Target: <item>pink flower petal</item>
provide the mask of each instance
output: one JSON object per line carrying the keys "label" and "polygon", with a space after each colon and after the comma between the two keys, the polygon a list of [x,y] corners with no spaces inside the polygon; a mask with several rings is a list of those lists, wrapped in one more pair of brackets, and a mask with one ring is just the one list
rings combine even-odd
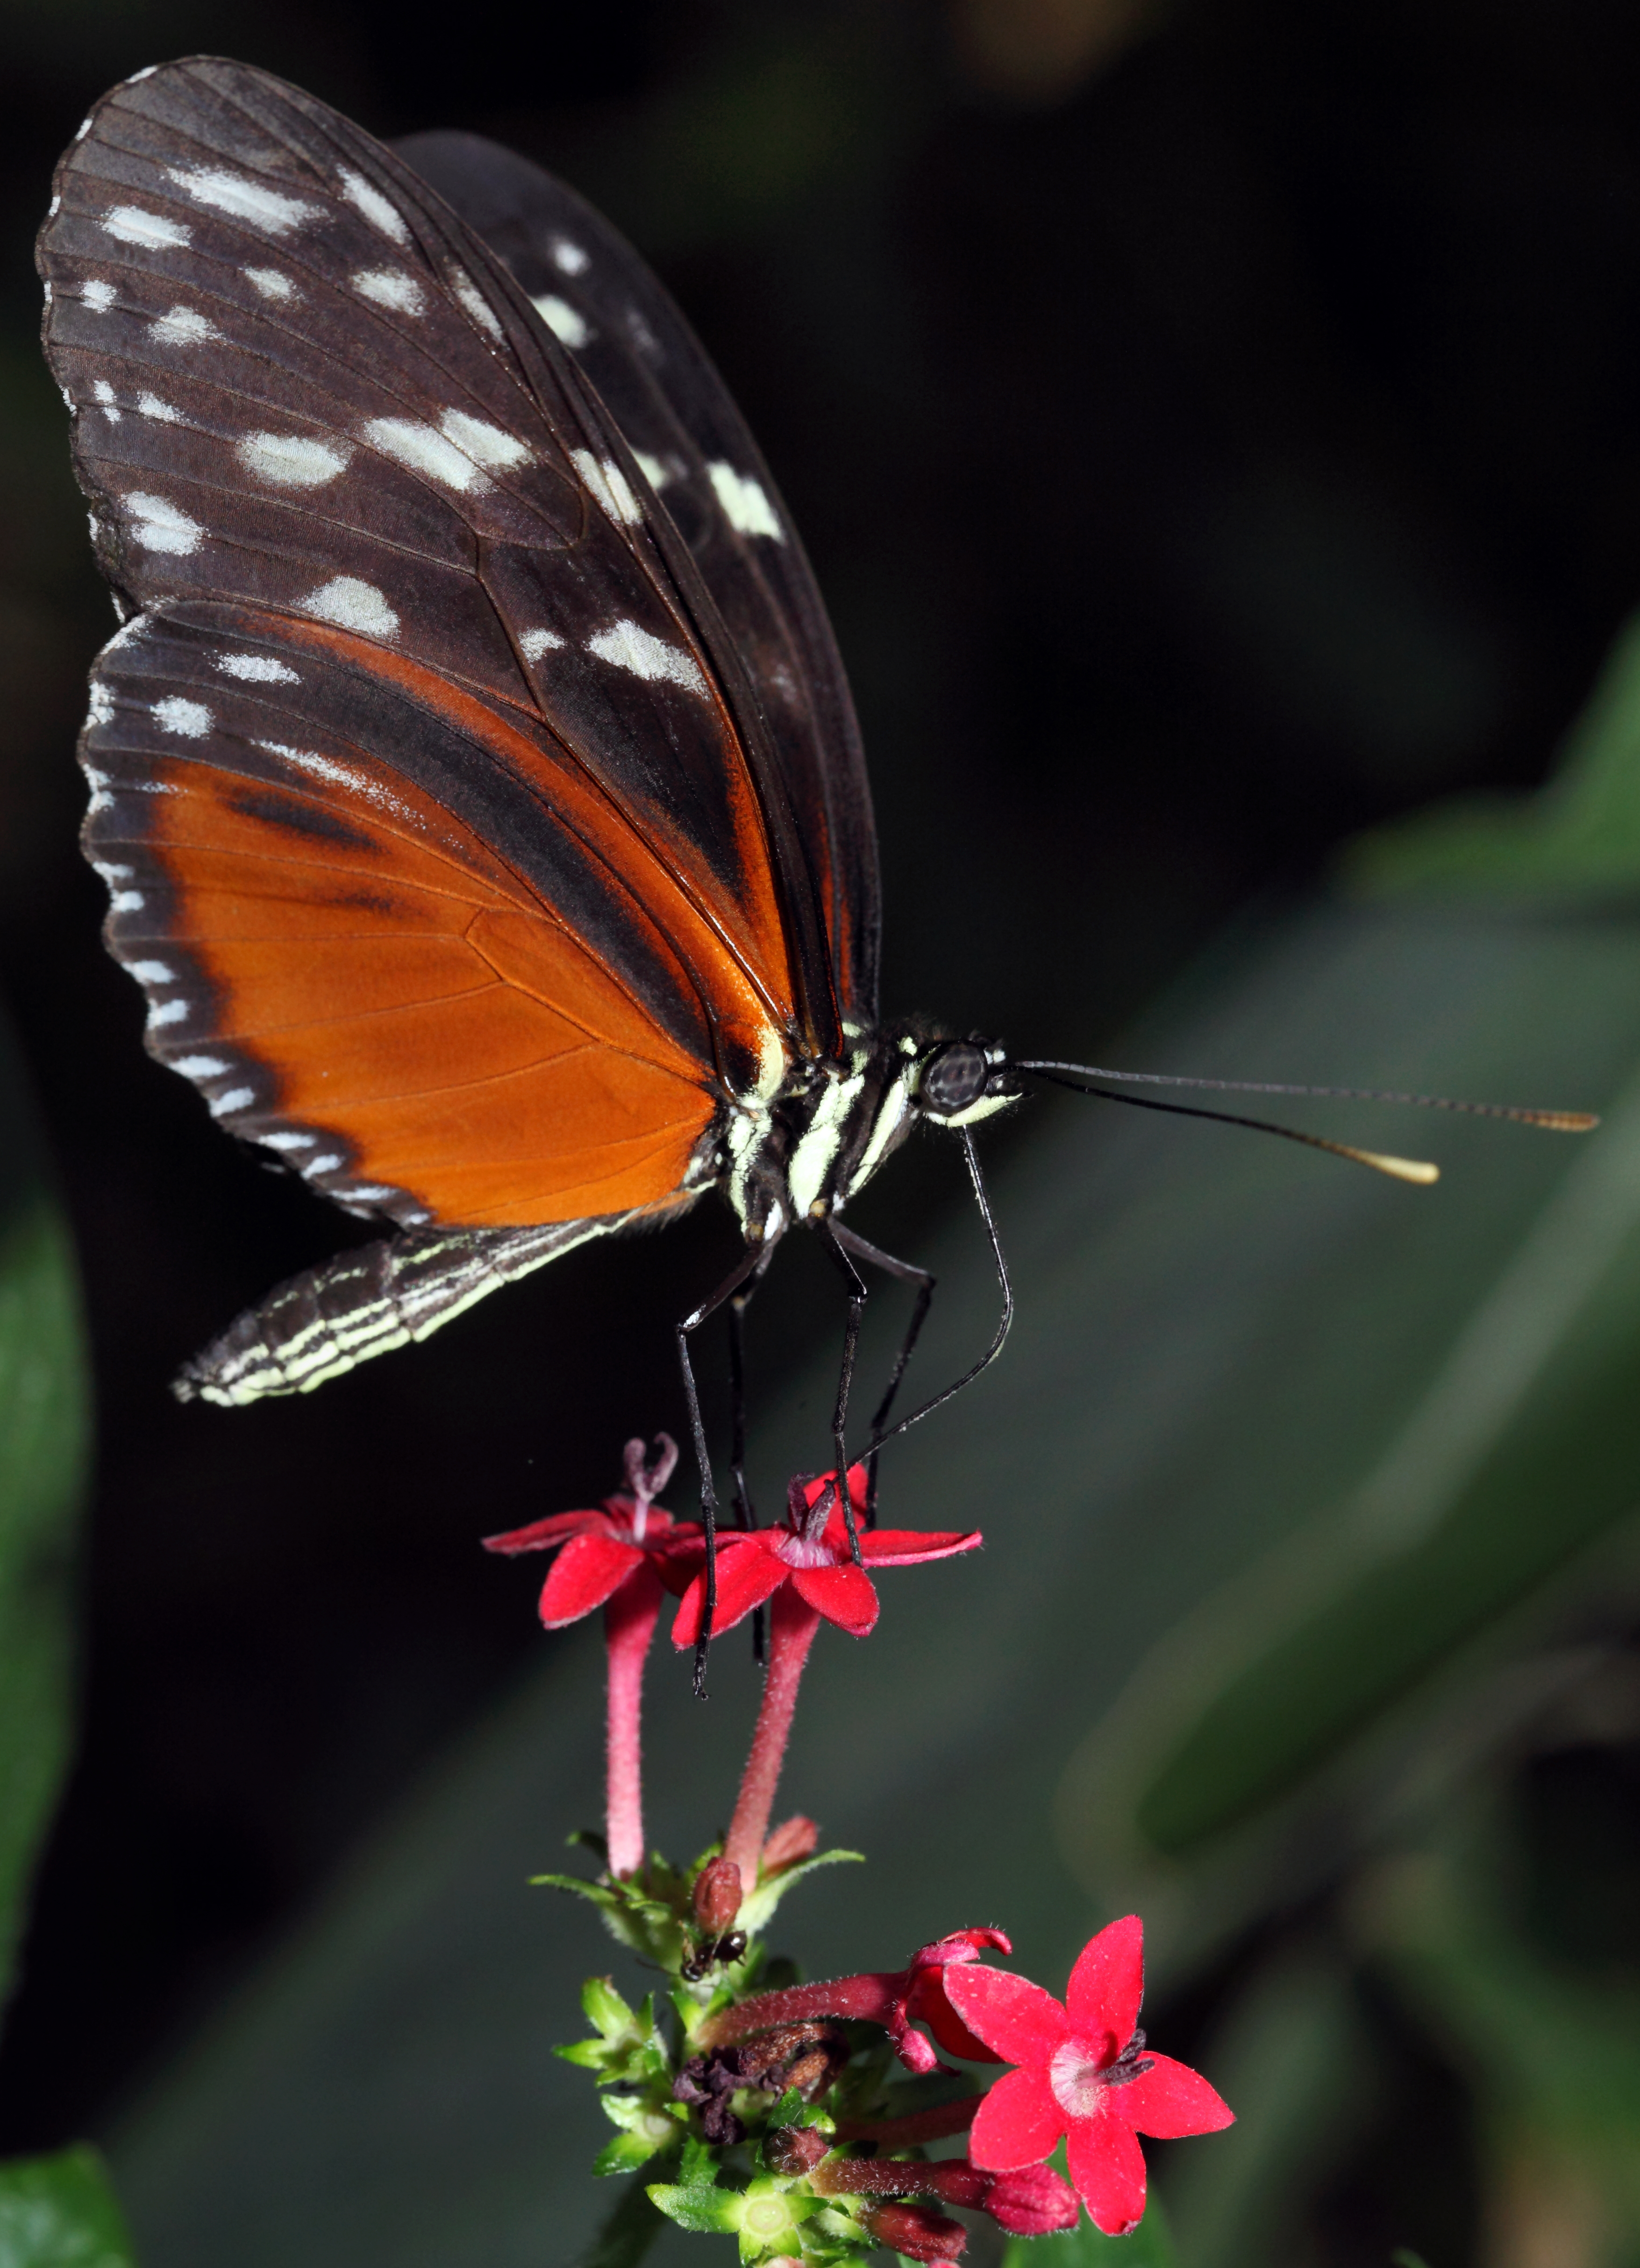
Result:
{"label": "pink flower petal", "polygon": [[929,1532],[880,1529],[860,1534],[862,1560],[872,1565],[908,1565],[935,1560],[978,1548],[982,1543],[982,1532]]}
{"label": "pink flower petal", "polygon": [[527,1551],[555,1548],[571,1537],[586,1532],[613,1534],[613,1524],[605,1512],[589,1509],[570,1511],[551,1515],[520,1528],[483,1538],[483,1549],[511,1556]]}
{"label": "pink flower petal", "polygon": [[1077,2121],[1070,2126],[1067,2156],[1071,2178],[1097,2228],[1108,2237],[1130,2234],[1144,2215],[1146,2194],[1146,2172],[1142,2150],[1129,2128],[1107,2114]]}
{"label": "pink flower petal", "polygon": [[869,1578],[863,1570],[849,1564],[840,1566],[797,1570],[789,1575],[793,1587],[800,1597],[826,1619],[854,1636],[868,1635],[878,1619],[879,1602]]}
{"label": "pink flower petal", "polygon": [[1078,2029],[1093,2035],[1103,2029],[1110,2037],[1108,2058],[1113,2060],[1123,2051],[1136,2029],[1143,1996],[1143,1923],[1138,1916],[1129,1916],[1109,1924],[1088,1943],[1076,1962],[1067,1988],[1067,2006]]}
{"label": "pink flower petal", "polygon": [[1109,2111],[1136,2131],[1158,2139],[1173,2139],[1217,2131],[1233,2123],[1234,2114],[1204,2078],[1183,2064],[1163,2055],[1150,2056],[1146,2055],[1152,2067],[1128,2084],[1108,2090]]}
{"label": "pink flower petal", "polygon": [[632,1545],[601,1534],[582,1534],[568,1543],[548,1574],[541,1596],[540,1609],[542,1624],[550,1629],[563,1628],[601,1606],[636,1565],[642,1564],[644,1555]]}
{"label": "pink flower petal", "polygon": [[943,1973],[946,1996],[964,2023],[1006,2061],[1024,2065],[1046,2065],[1070,2028],[1064,2006],[1029,1980],[982,1965],[951,1965]]}
{"label": "pink flower petal", "polygon": [[972,2163],[992,2172],[1008,2172],[1041,2162],[1048,2156],[1067,2128],[1067,2120],[1043,2073],[1037,2070],[1014,2070],[1004,2074],[983,2097],[970,2130],[968,2155]]}
{"label": "pink flower petal", "polygon": [[[713,1627],[715,1636],[728,1631],[780,1587],[791,1572],[763,1546],[761,1536],[720,1539],[717,1556],[717,1596]],[[673,1645],[680,1648],[693,1645],[701,1634],[706,1604],[706,1580],[703,1570],[688,1585],[671,1632]],[[660,1571],[665,1576],[666,1562],[661,1561]]]}

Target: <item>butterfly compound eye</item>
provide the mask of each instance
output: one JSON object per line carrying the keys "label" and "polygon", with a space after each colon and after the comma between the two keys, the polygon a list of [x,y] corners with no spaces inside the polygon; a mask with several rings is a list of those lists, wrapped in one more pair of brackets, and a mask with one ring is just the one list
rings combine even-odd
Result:
{"label": "butterfly compound eye", "polygon": [[924,1111],[937,1117],[949,1117],[969,1108],[985,1094],[990,1065],[986,1049],[974,1041],[954,1041],[938,1047],[925,1060],[918,1078],[917,1098]]}

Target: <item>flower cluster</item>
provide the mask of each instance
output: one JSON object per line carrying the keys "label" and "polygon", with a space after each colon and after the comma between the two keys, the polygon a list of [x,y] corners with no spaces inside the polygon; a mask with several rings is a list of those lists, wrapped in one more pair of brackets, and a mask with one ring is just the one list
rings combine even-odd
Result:
{"label": "flower cluster", "polygon": [[[703,1533],[657,1504],[677,1454],[663,1435],[652,1462],[639,1440],[626,1448],[626,1489],[594,1509],[555,1515],[488,1542],[498,1552],[556,1551],[540,1598],[542,1621],[555,1629],[603,1608],[608,1662],[608,1803],[603,1874],[538,1878],[593,1902],[614,1936],[666,1975],[668,1990],[632,2007],[607,1977],[589,1980],[582,2001],[594,2035],[558,2052],[592,2073],[615,2133],[595,2162],[599,2174],[637,2173],[656,2211],[685,2228],[734,2235],[742,2262],[783,2268],[858,2262],[882,2247],[912,2261],[955,2261],[968,2235],[954,2212],[983,2213],[1012,2236],[1037,2236],[1075,2227],[1081,2207],[1110,2236],[1133,2230],[1144,2212],[1146,2173],[1137,2137],[1201,2134],[1229,2124],[1232,2115],[1204,2078],[1149,2047],[1137,2022],[1143,1991],[1143,1930],[1136,1916],[1110,1923],[1082,1951],[1062,2001],[997,1962],[1012,1956],[1011,1940],[997,1927],[963,1928],[919,1949],[904,1966],[808,1983],[765,1951],[760,1934],[794,1882],[857,1853],[820,1850],[814,1822],[799,1815],[770,1831],[772,1808],[800,1682],[820,1621],[864,1637],[879,1616],[871,1571],[972,1552],[979,1535],[873,1528],[864,1468],[848,1472],[849,1521],[835,1472],[793,1481],[782,1521],[722,1537],[713,1567]],[[672,1638],[685,1648],[767,1608],[769,1641],[764,1694],[728,1833],[685,1869],[645,1852],[642,1833],[639,1715],[644,1661],[666,1593],[679,1599]],[[1068,2177],[1049,2163],[1063,2143]],[[957,2141],[962,2154],[928,2154]]]}

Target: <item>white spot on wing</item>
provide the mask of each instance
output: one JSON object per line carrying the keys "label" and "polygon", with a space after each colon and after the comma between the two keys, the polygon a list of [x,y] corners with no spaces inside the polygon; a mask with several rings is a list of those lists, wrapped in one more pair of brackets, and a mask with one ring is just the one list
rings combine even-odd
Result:
{"label": "white spot on wing", "polygon": [[289,278],[277,269],[262,267],[247,266],[241,271],[262,298],[285,305],[298,301],[302,296]]}
{"label": "white spot on wing", "polygon": [[101,225],[107,232],[123,243],[151,249],[179,248],[189,244],[193,236],[189,225],[129,204],[114,207],[102,217]]}
{"label": "white spot on wing", "polygon": [[544,294],[533,298],[532,304],[561,342],[571,350],[580,350],[592,337],[590,328],[577,311],[565,300],[555,294]]}
{"label": "white spot on wing", "polygon": [[300,1169],[305,1174],[316,1174],[337,1170],[345,1164],[344,1157],[335,1153],[327,1153],[304,1162]]}
{"label": "white spot on wing", "polygon": [[197,202],[283,237],[304,222],[322,217],[322,209],[269,188],[253,179],[224,169],[199,168],[167,168],[170,178]]}
{"label": "white spot on wing", "polygon": [[344,196],[376,227],[401,246],[411,241],[410,230],[402,214],[379,189],[354,170],[343,167],[338,170]]}
{"label": "white spot on wing", "polygon": [[519,648],[528,661],[537,662],[546,652],[563,647],[566,642],[561,635],[550,630],[542,628],[527,630],[520,633],[518,640]]}
{"label": "white spot on wing", "polygon": [[623,620],[588,639],[588,651],[613,666],[621,667],[646,681],[672,682],[686,689],[704,694],[707,682],[689,654],[664,642],[629,620]]}
{"label": "white spot on wing", "polygon": [[243,435],[235,445],[235,453],[246,469],[274,485],[306,490],[320,487],[336,478],[346,468],[349,453],[305,435],[283,435],[264,431]]}
{"label": "white spot on wing", "polygon": [[208,1056],[189,1056],[174,1060],[171,1067],[184,1076],[195,1079],[221,1076],[232,1070],[232,1065],[225,1060]]}
{"label": "white spot on wing", "polygon": [[148,1029],[161,1028],[185,1020],[190,1011],[190,1004],[187,998],[179,997],[151,1007],[146,1019]]}
{"label": "white spot on wing", "polygon": [[504,339],[504,329],[496,313],[465,269],[452,262],[448,270],[451,285],[464,309],[492,338],[499,342]]}
{"label": "white spot on wing", "polygon": [[232,1089],[210,1101],[208,1106],[214,1116],[218,1116],[249,1107],[255,1102],[256,1098],[254,1090],[247,1086]]}
{"label": "white spot on wing", "polygon": [[359,578],[343,576],[333,578],[298,602],[304,611],[318,618],[364,635],[389,637],[398,633],[399,618],[380,590]]}
{"label": "white spot on wing", "polygon": [[97,312],[106,312],[115,303],[115,286],[109,281],[100,278],[90,278],[82,285],[80,294],[81,301]]}
{"label": "white spot on wing", "polygon": [[114,697],[109,688],[100,681],[93,681],[90,688],[88,706],[88,721],[94,725],[103,725],[111,721],[114,711]]}
{"label": "white spot on wing", "polygon": [[406,419],[381,418],[368,421],[361,430],[365,439],[403,465],[460,492],[483,483],[483,475],[469,454],[433,427]]}
{"label": "white spot on wing", "polygon": [[177,305],[148,326],[148,335],[158,342],[170,345],[193,345],[220,338],[222,335],[214,324],[199,311],[183,305]]}
{"label": "white spot on wing", "polygon": [[565,275],[577,276],[584,272],[589,264],[589,256],[583,248],[567,238],[558,237],[553,239],[550,249],[554,262]]}
{"label": "white spot on wing", "polygon": [[142,910],[145,904],[145,898],[141,892],[131,890],[117,890],[112,894],[110,901],[110,911],[114,913],[131,912]]}
{"label": "white spot on wing", "polygon": [[154,960],[140,960],[125,964],[130,974],[143,983],[171,984],[179,982],[175,973],[168,964]]}
{"label": "white spot on wing", "polygon": [[636,459],[651,487],[658,492],[666,485],[673,476],[672,468],[661,460],[644,451],[634,451]]}
{"label": "white spot on wing", "polygon": [[178,411],[150,392],[144,391],[138,394],[136,407],[140,413],[162,423],[173,423],[180,422]]}
{"label": "white spot on wing", "polygon": [[136,542],[151,551],[187,556],[197,549],[203,531],[198,523],[165,498],[135,491],[123,500],[132,520],[131,534]]}
{"label": "white spot on wing", "polygon": [[180,696],[169,696],[151,704],[151,713],[162,730],[185,737],[199,739],[207,736],[214,724],[213,713],[205,704]]}
{"label": "white spot on wing", "polygon": [[314,1146],[318,1138],[313,1133],[291,1130],[274,1130],[258,1137],[266,1145],[283,1151],[290,1151]]}
{"label": "white spot on wing", "polygon": [[387,269],[359,271],[350,278],[355,291],[375,305],[412,315],[420,315],[424,303],[422,289],[413,277],[402,270]]}
{"label": "white spot on wing", "polygon": [[487,467],[511,467],[529,460],[531,453],[526,444],[512,432],[453,408],[442,413],[438,426],[444,435],[478,463]]}
{"label": "white spot on wing", "polygon": [[257,653],[238,652],[220,652],[212,656],[214,666],[221,672],[242,681],[297,683],[301,681],[298,672],[273,656]]}
{"label": "white spot on wing", "polygon": [[115,398],[114,387],[106,379],[94,380],[93,394],[97,403],[103,408],[109,423],[117,423],[121,422],[122,412],[114,405]]}
{"label": "white spot on wing", "polygon": [[642,522],[643,509],[619,467],[610,459],[599,460],[588,450],[572,450],[570,458],[589,492],[611,518],[634,526]]}
{"label": "white spot on wing", "polygon": [[708,465],[709,475],[718,502],[732,526],[743,534],[765,536],[784,541],[784,532],[760,482],[738,471],[725,461],[718,460]]}

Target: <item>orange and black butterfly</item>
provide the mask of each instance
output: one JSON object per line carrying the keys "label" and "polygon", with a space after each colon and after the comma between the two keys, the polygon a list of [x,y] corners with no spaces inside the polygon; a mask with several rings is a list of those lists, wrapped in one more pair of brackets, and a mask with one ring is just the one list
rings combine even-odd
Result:
{"label": "orange and black butterfly", "polygon": [[62,163],[41,247],[48,355],[73,414],[75,463],[123,626],[96,662],[81,758],[92,791],[84,843],[112,892],[107,942],[148,994],[150,1050],[197,1085],[217,1121],[393,1235],[282,1286],[184,1369],[178,1391],[230,1404],[309,1388],[440,1325],[494,1288],[579,1244],[725,1192],[745,1233],[745,1258],[720,1298],[745,1292],[791,1225],[819,1223],[846,1264],[875,1256],[835,1217],[920,1118],[961,1128],[1019,1091],[999,1050],[878,1019],[879,884],[869,791],[849,689],[812,573],[765,465],[705,354],[643,263],[581,200],[535,166],[471,136],[425,136],[395,155],[319,102],[256,70],[200,58],[141,73],[99,102]]}
{"label": "orange and black butterfly", "polygon": [[498,1285],[575,1247],[724,1192],[745,1234],[736,1272],[679,1330],[710,1519],[710,1481],[686,1339],[725,1300],[736,1313],[790,1226],[817,1226],[848,1280],[850,1319],[833,1440],[840,1470],[862,1260],[922,1285],[890,1400],[932,1282],[849,1232],[839,1213],[919,1121],[959,1129],[984,1208],[968,1125],[1018,1094],[1020,1071],[1075,1072],[878,1014],[879,881],[869,791],[850,697],[814,580],[768,471],[722,384],[671,300],[630,248],[576,195],[535,166],[471,136],[429,136],[392,152],[323,105],[255,69],[199,58],[140,73],[99,102],[63,161],[40,247],[47,351],[73,415],[75,461],[123,627],[97,660],[81,758],[92,791],[84,841],[112,893],[107,941],[148,995],[150,1050],[197,1085],[216,1118],[391,1235],[283,1285],[185,1368],[177,1390],[227,1404],[311,1388],[367,1358],[428,1334]]}

